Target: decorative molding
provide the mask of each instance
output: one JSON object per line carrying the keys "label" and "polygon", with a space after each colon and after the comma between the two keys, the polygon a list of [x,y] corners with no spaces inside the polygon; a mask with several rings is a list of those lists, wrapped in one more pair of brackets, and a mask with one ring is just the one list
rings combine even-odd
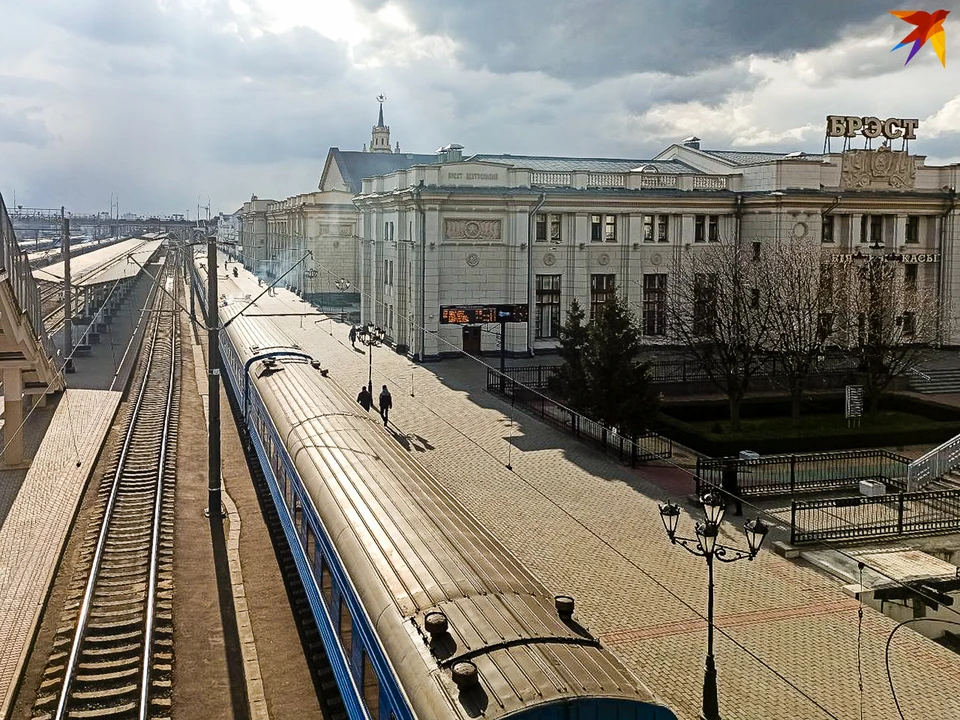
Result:
{"label": "decorative molding", "polygon": [[800,239],[806,236],[808,231],[808,225],[804,222],[797,222],[793,228],[793,234],[795,238]]}
{"label": "decorative molding", "polygon": [[608,253],[601,253],[598,258],[598,264],[602,266],[608,265],[610,261],[610,257]]}
{"label": "decorative molding", "polygon": [[466,256],[465,262],[468,266],[473,267],[477,267],[480,262],[480,256],[476,253],[471,253]]}
{"label": "decorative molding", "polygon": [[658,253],[651,256],[651,264],[654,266],[658,266],[662,264],[662,256]]}
{"label": "decorative molding", "polygon": [[332,244],[334,249],[338,249],[340,245],[340,241],[338,240],[334,240],[333,244]]}
{"label": "decorative molding", "polygon": [[351,236],[353,233],[354,225],[349,223],[347,224],[340,224],[339,229],[339,235],[343,237]]}
{"label": "decorative molding", "polygon": [[546,266],[552,266],[556,263],[556,259],[555,255],[551,253],[547,253],[543,258],[543,264]]}
{"label": "decorative molding", "polygon": [[913,189],[915,185],[917,166],[916,159],[904,151],[892,151],[886,145],[876,150],[849,150],[843,154],[841,174],[841,189]]}
{"label": "decorative molding", "polygon": [[445,219],[444,232],[444,238],[451,240],[501,240],[501,220],[479,220],[455,218]]}

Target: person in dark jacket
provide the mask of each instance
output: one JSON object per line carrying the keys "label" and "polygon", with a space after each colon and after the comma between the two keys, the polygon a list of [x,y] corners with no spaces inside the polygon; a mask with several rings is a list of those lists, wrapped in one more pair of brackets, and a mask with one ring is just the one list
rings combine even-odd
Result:
{"label": "person in dark jacket", "polygon": [[357,402],[363,407],[365,411],[369,411],[372,404],[372,397],[366,386],[363,386],[357,398]]}
{"label": "person in dark jacket", "polygon": [[735,505],[735,515],[740,516],[743,514],[741,501],[738,474],[738,469],[739,461],[735,459],[728,459],[723,463],[722,476],[722,485],[725,496],[725,504],[729,504],[732,499]]}
{"label": "person in dark jacket", "polygon": [[355,348],[355,342],[357,337],[357,333],[356,326],[351,326],[348,337],[350,341],[353,348]]}
{"label": "person in dark jacket", "polygon": [[380,413],[386,427],[388,423],[388,417],[389,411],[392,407],[392,397],[386,385],[382,385],[382,390],[379,396],[379,401]]}

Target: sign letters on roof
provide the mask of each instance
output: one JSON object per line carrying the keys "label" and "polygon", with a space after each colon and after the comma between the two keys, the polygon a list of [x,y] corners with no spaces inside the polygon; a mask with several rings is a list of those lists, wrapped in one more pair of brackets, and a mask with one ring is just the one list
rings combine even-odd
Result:
{"label": "sign letters on roof", "polygon": [[890,118],[883,120],[876,117],[867,117],[828,115],[827,120],[827,137],[854,137],[860,134],[867,138],[876,138],[882,136],[888,139],[895,139],[912,140],[916,137],[914,132],[919,125],[919,119],[906,119]]}

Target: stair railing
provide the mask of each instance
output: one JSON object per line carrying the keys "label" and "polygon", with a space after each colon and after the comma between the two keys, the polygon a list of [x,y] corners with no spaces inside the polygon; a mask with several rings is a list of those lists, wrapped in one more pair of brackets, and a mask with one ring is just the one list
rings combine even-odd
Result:
{"label": "stair railing", "polygon": [[960,464],[960,435],[957,435],[909,464],[907,471],[907,491],[912,492],[937,479],[954,469]]}

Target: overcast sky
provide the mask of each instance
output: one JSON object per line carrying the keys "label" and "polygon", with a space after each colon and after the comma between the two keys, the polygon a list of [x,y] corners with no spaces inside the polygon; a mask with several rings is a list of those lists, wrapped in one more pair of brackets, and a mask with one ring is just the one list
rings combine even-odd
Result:
{"label": "overcast sky", "polygon": [[[68,208],[74,211],[108,210],[112,192],[119,197],[120,212],[196,214],[197,202],[228,213],[251,196],[281,198],[315,189],[328,147],[359,150],[370,137],[379,93],[386,94],[385,119],[403,152],[429,152],[451,141],[464,145],[467,152],[647,158],[692,133],[702,138],[704,147],[820,152],[827,113],[919,118],[921,122],[912,150],[935,162],[960,162],[960,12],[946,18],[947,66],[944,70],[929,44],[904,68],[908,48],[889,52],[912,28],[874,0],[313,0],[0,0],[0,190],[9,205]],[[910,0],[906,9],[951,9],[944,1]]]}

